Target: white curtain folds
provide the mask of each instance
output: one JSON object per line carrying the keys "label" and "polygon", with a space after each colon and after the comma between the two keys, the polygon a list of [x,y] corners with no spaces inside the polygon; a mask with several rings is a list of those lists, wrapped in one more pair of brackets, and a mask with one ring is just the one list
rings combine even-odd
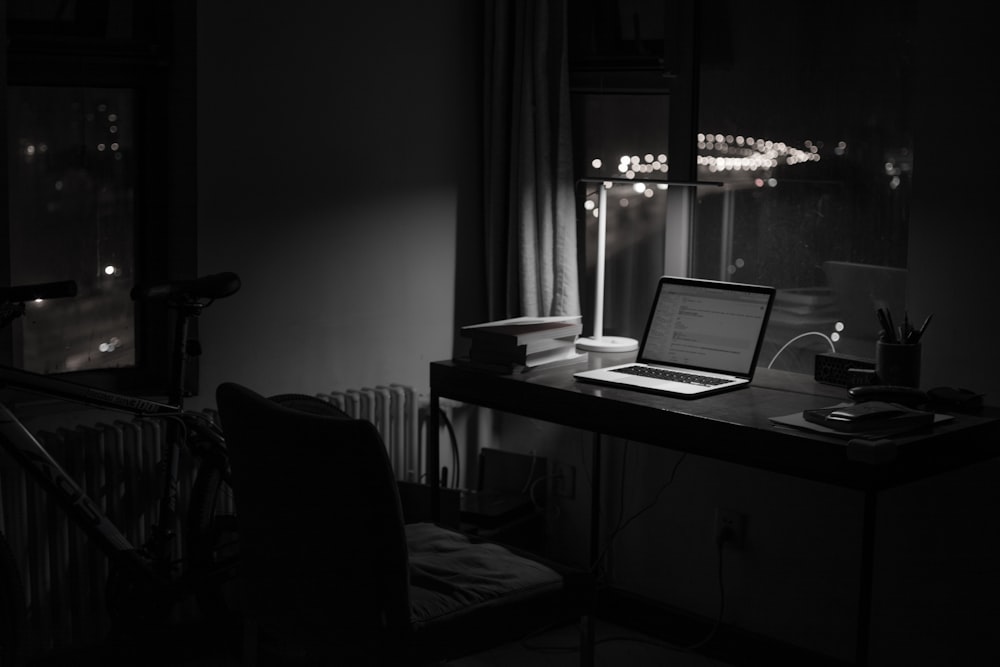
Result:
{"label": "white curtain folds", "polygon": [[574,201],[566,32],[566,0],[489,0],[485,16],[485,161],[484,214],[490,318],[580,314],[576,211]]}

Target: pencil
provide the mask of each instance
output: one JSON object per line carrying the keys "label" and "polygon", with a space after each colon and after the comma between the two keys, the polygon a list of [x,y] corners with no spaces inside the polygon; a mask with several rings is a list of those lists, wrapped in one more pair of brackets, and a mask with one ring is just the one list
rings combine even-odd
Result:
{"label": "pencil", "polygon": [[925,331],[933,316],[933,313],[926,317],[916,335],[915,342],[919,341],[923,335]]}

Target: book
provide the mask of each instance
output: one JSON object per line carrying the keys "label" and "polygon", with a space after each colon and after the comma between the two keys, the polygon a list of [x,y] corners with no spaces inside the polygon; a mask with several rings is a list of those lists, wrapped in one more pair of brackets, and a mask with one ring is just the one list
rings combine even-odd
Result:
{"label": "book", "polygon": [[489,341],[496,345],[508,345],[514,347],[538,341],[579,335],[582,331],[582,316],[552,316],[550,317],[519,317],[465,326],[461,327],[461,334],[475,341]]}
{"label": "book", "polygon": [[589,353],[584,351],[577,351],[574,345],[548,357],[531,360],[527,363],[496,361],[488,361],[469,357],[459,358],[455,360],[458,364],[492,372],[507,374],[515,374],[544,369],[548,369],[580,363],[585,363],[589,357]]}
{"label": "book", "polygon": [[512,363],[527,366],[533,366],[565,356],[576,349],[575,343],[576,337],[572,336],[565,338],[553,339],[541,342],[550,343],[538,349],[531,349],[528,344],[512,347],[482,346],[474,342],[469,349],[468,356],[474,360],[492,363]]}
{"label": "book", "polygon": [[562,337],[541,339],[518,345],[513,344],[509,341],[486,338],[473,340],[469,349],[469,354],[471,358],[488,361],[514,362],[524,364],[528,364],[533,360],[544,358],[548,355],[559,353],[568,348],[574,348],[579,335],[573,334]]}

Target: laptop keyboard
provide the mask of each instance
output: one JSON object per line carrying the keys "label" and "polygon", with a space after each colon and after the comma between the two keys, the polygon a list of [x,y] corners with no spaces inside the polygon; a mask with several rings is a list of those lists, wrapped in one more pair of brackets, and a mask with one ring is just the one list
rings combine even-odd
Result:
{"label": "laptop keyboard", "polygon": [[706,386],[714,386],[727,383],[728,379],[717,378],[671,370],[639,365],[634,365],[615,369],[616,372],[684,383]]}

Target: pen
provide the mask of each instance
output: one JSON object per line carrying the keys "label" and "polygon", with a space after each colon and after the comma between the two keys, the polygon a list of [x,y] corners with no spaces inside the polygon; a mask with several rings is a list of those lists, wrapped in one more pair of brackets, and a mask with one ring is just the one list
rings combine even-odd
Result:
{"label": "pen", "polygon": [[892,328],[891,321],[888,319],[886,311],[881,307],[876,310],[876,315],[882,330],[882,337],[887,343],[895,343],[895,334]]}
{"label": "pen", "polygon": [[920,328],[916,333],[913,342],[917,342],[920,340],[924,333],[933,316],[933,313],[926,317],[922,324]]}

